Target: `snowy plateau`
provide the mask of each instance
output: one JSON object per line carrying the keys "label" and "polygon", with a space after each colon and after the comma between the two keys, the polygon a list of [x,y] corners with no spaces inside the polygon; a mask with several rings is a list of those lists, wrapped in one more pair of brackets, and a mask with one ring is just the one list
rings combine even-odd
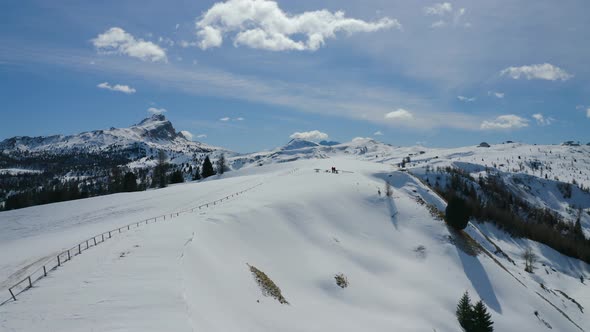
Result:
{"label": "snowy plateau", "polygon": [[[149,167],[152,160],[149,150],[165,149],[174,164],[193,163],[196,155],[225,153],[230,171],[201,180],[130,193],[120,193],[0,212],[0,304],[0,331],[421,331],[454,332],[462,330],[454,314],[460,297],[467,290],[474,301],[483,300],[493,318],[494,331],[590,331],[590,266],[581,260],[567,256],[542,243],[514,236],[485,220],[472,220],[462,233],[451,229],[441,218],[447,203],[428,183],[448,181],[448,177],[434,170],[450,166],[474,177],[499,176],[508,191],[534,207],[551,211],[570,224],[579,219],[585,236],[590,237],[590,193],[582,188],[590,187],[590,146],[508,143],[447,149],[420,147],[397,147],[365,138],[329,146],[298,140],[270,151],[241,154],[191,141],[177,133],[165,117],[153,117],[129,128],[104,130],[76,135],[38,138],[17,137],[0,143],[0,151],[11,160],[37,155],[76,152],[143,151],[124,160],[126,167]],[[171,218],[120,231],[57,267],[12,300],[8,289],[67,250],[98,234],[165,214]],[[279,302],[260,286],[251,266],[265,273],[288,303]],[[2,170],[7,175],[36,174],[45,170],[16,163]],[[522,253],[529,247],[537,257],[533,273],[526,272]],[[346,277],[347,287],[340,287],[334,279],[338,274]],[[567,196],[561,188],[575,179],[576,184]],[[385,195],[386,183],[392,188],[389,196]],[[337,174],[326,171],[332,167],[339,169]]]}

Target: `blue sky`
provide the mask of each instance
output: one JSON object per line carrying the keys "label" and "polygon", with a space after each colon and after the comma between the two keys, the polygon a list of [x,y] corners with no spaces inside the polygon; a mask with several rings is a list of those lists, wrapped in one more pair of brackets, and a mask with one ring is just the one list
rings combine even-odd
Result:
{"label": "blue sky", "polygon": [[35,136],[128,126],[149,115],[148,108],[162,110],[178,129],[189,131],[196,140],[244,152],[270,148],[286,143],[295,131],[303,137],[348,141],[355,137],[371,137],[396,145],[455,146],[514,140],[536,143],[558,143],[565,140],[590,141],[590,41],[590,4],[586,1],[453,1],[449,2],[376,0],[358,1],[280,1],[258,0],[205,1],[7,1],[0,4],[0,95],[1,105],[0,139],[20,135]]}

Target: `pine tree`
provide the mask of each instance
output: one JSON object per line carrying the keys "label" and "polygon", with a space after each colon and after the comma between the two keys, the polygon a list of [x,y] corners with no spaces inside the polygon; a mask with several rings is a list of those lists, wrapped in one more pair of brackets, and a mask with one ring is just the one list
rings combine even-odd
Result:
{"label": "pine tree", "polygon": [[210,176],[215,175],[215,171],[214,170],[211,162],[209,158],[209,156],[206,156],[202,166],[202,178],[206,178]]}
{"label": "pine tree", "polygon": [[226,164],[226,162],[224,154],[221,154],[217,162],[217,174],[223,174],[225,171],[227,167]]}
{"label": "pine tree", "polygon": [[123,184],[123,191],[126,192],[131,192],[136,191],[138,190],[137,185],[137,179],[136,175],[132,172],[128,172],[124,175]]}
{"label": "pine tree", "polygon": [[461,197],[455,196],[449,200],[447,207],[445,211],[445,215],[447,223],[454,228],[460,230],[464,229],[467,225],[470,217],[470,213],[469,208],[465,201]]}
{"label": "pine tree", "polygon": [[170,182],[171,184],[182,183],[184,182],[184,177],[181,171],[182,170],[177,170],[173,172],[170,177]]}
{"label": "pine tree", "polygon": [[198,166],[196,166],[194,170],[193,179],[194,180],[200,180],[201,178],[200,167]]}
{"label": "pine tree", "polygon": [[156,166],[154,170],[153,180],[152,182],[153,186],[158,186],[161,188],[166,187],[167,181],[166,172],[168,165],[166,161],[167,157],[163,150],[158,150],[158,160]]}
{"label": "pine tree", "polygon": [[493,323],[491,319],[491,314],[489,314],[486,307],[480,299],[473,308],[473,323],[471,331],[476,332],[493,332]]}
{"label": "pine tree", "polygon": [[456,312],[456,316],[458,320],[460,325],[465,332],[472,332],[473,320],[473,314],[474,316],[473,310],[468,292],[466,291],[460,300],[457,306]]}

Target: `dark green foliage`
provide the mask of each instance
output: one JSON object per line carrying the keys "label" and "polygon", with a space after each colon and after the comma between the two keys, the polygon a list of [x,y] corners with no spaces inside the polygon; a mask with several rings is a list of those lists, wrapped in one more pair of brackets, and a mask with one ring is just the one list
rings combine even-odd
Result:
{"label": "dark green foliage", "polygon": [[167,178],[166,173],[168,166],[166,161],[167,157],[164,151],[160,150],[158,154],[158,161],[154,170],[152,184],[152,186],[156,186],[162,188],[167,186]]}
{"label": "dark green foliage", "polygon": [[206,178],[208,177],[216,174],[212,164],[209,158],[209,156],[206,156],[202,166],[202,178]]}
{"label": "dark green foliage", "polygon": [[458,303],[456,311],[456,316],[464,332],[493,332],[493,323],[491,318],[491,314],[487,311],[485,304],[480,300],[473,307],[468,292],[465,292]]}
{"label": "dark green foliage", "polygon": [[224,154],[221,154],[221,155],[217,162],[217,174],[222,174],[226,171],[227,167],[225,158]]}
{"label": "dark green foliage", "polygon": [[488,312],[486,307],[480,299],[475,305],[472,312],[473,316],[472,329],[471,331],[476,332],[493,332],[493,323],[491,319],[491,314]]}
{"label": "dark green foliage", "polygon": [[469,208],[464,200],[457,196],[455,196],[449,200],[445,213],[445,217],[448,224],[454,228],[460,230],[464,229],[467,225],[469,220],[470,215]]}
{"label": "dark green foliage", "polygon": [[137,183],[137,179],[136,175],[132,172],[127,172],[124,177],[123,180],[123,191],[126,192],[130,192],[137,191],[138,189]]}
{"label": "dark green foliage", "polygon": [[201,179],[201,175],[199,166],[196,166],[194,171],[193,178],[191,179],[195,180],[199,180]]}
{"label": "dark green foliage", "polygon": [[471,331],[472,326],[473,322],[473,314],[471,302],[468,292],[466,291],[460,300],[457,306],[456,312],[456,316],[458,320],[461,327],[467,332]]}
{"label": "dark green foliage", "polygon": [[172,184],[179,183],[183,183],[184,181],[184,177],[181,171],[179,170],[177,170],[173,172],[170,177],[170,183]]}

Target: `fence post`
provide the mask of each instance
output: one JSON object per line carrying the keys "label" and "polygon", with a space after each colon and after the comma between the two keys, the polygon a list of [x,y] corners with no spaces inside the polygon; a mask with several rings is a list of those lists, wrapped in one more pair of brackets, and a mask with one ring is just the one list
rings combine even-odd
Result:
{"label": "fence post", "polygon": [[32,288],[32,283],[31,278],[32,277],[28,276],[29,286],[29,288]]}
{"label": "fence post", "polygon": [[87,248],[86,249],[90,248],[89,247],[89,244],[87,239],[86,242]]}
{"label": "fence post", "polygon": [[61,264],[60,255],[57,255],[58,265],[58,267],[62,265]]}
{"label": "fence post", "polygon": [[46,278],[47,274],[46,268],[44,265],[43,267],[44,275]]}
{"label": "fence post", "polygon": [[97,237],[93,237],[95,247],[97,245],[96,238]]}
{"label": "fence post", "polygon": [[111,237],[111,231],[109,231],[109,240]]}
{"label": "fence post", "polygon": [[119,233],[121,233],[121,228],[118,229]]}
{"label": "fence post", "polygon": [[79,244],[79,254],[81,254],[81,244]]}
{"label": "fence post", "polygon": [[67,252],[68,254],[68,260],[71,260],[70,250],[69,248]]}
{"label": "fence post", "polygon": [[128,225],[128,230],[130,230],[130,225]]}
{"label": "fence post", "polygon": [[9,288],[9,291],[14,301],[16,301],[16,298],[12,291],[12,288]]}
{"label": "fence post", "polygon": [[102,240],[101,242],[104,242],[104,234],[105,233],[101,234]]}

